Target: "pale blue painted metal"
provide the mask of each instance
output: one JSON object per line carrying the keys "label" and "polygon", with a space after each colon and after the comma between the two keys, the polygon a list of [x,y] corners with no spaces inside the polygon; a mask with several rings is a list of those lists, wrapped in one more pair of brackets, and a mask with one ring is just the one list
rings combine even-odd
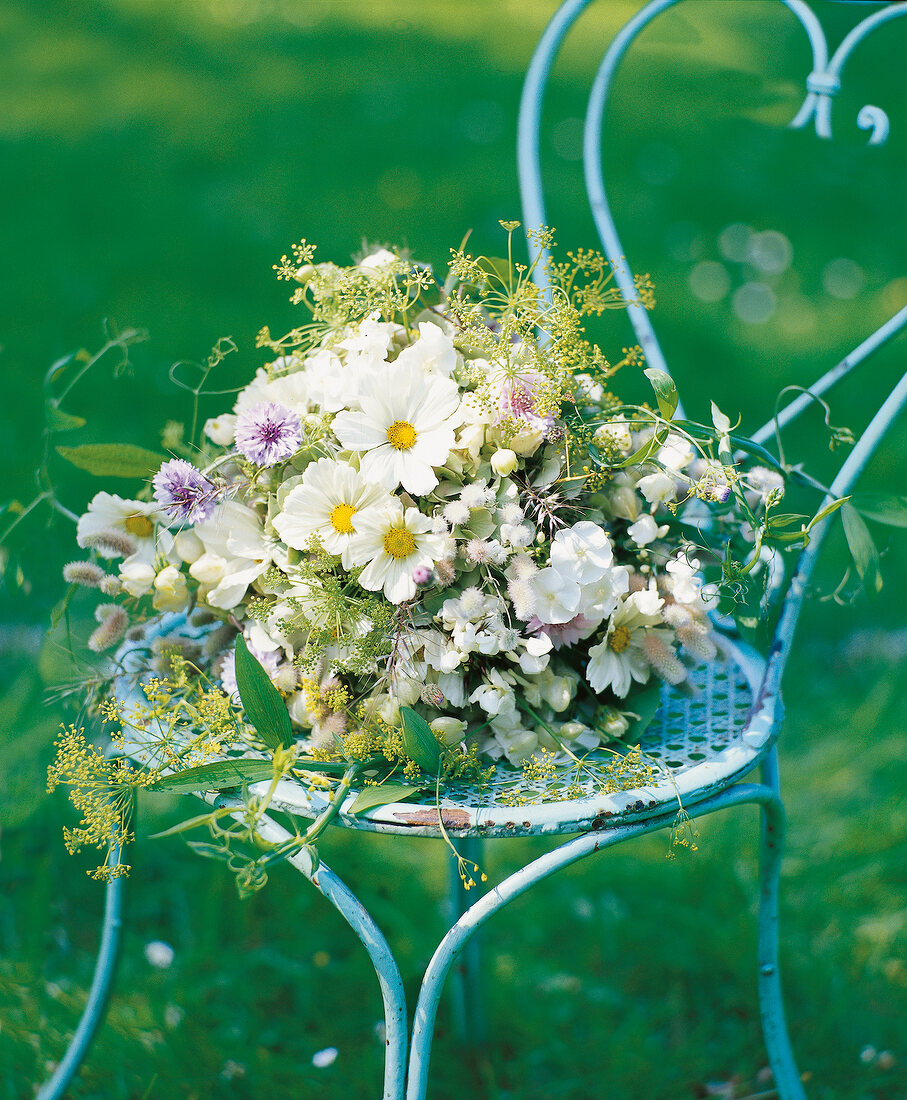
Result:
{"label": "pale blue painted metal", "polygon": [[[290,860],[340,912],[359,936],[375,968],[384,1001],[387,1045],[383,1100],[424,1100],[434,1025],[444,981],[458,957],[465,957],[458,1000],[464,1033],[479,1038],[477,929],[512,900],[566,866],[631,838],[670,826],[675,810],[652,789],[644,789],[649,803],[624,801],[606,805],[583,799],[498,813],[498,806],[471,808],[446,799],[441,810],[451,815],[447,829],[466,858],[479,862],[479,837],[585,831],[524,867],[466,907],[463,893],[456,894],[453,923],[426,970],[417,1002],[408,1061],[405,999],[399,970],[385,938],[356,897],[322,862],[316,869],[307,851]],[[778,886],[785,825],[774,742],[781,720],[780,684],[808,582],[830,521],[814,527],[811,545],[802,553],[784,603],[772,650],[766,661],[728,640],[724,658],[723,688],[715,699],[746,691],[747,722],[733,724],[733,706],[728,706],[728,752],[720,744],[703,771],[693,767],[678,771],[676,781],[691,819],[740,805],[758,804],[762,814],[758,943],[759,995],[764,1037],[780,1100],[806,1100],[786,1030],[778,969]],[[575,21],[594,0],[566,0],[550,22],[529,67],[520,110],[518,155],[525,224],[532,227],[546,224],[540,171],[539,140],[543,91],[559,47]],[[804,103],[791,125],[800,129],[813,119],[818,136],[831,137],[830,102],[838,88],[843,67],[856,45],[876,28],[907,11],[907,5],[890,4],[861,21],[829,58],[825,32],[804,0],[778,0],[796,16],[810,39],[813,61]],[[623,256],[608,204],[601,169],[601,137],[607,94],[622,56],[638,33],[655,17],[681,0],[653,0],[628,23],[609,47],[593,85],[584,139],[585,177],[595,218],[608,256]],[[41,1100],[60,1097],[63,1065],[71,1077],[99,1020],[110,979],[119,923],[118,893],[109,891],[102,949],[86,1013],[60,1070],[39,1095]],[[833,482],[828,499],[846,495],[907,400],[906,374],[874,417]],[[428,809],[400,803],[355,818],[340,812],[339,824],[378,831],[439,836]],[[907,306],[818,381],[811,392],[821,394],[907,324]],[[631,319],[651,365],[668,369],[645,310],[631,306]],[[309,799],[298,784],[282,783],[275,796],[274,807],[312,815],[325,807]],[[872,130],[870,145],[884,141],[889,123],[880,108],[865,106],[857,123]],[[811,402],[805,394],[792,401],[777,417],[781,427],[790,422]],[[279,843],[290,836],[276,822],[265,818],[259,827],[264,838]],[[707,727],[718,719],[709,679],[703,693]],[[167,633],[181,628],[179,617],[164,617],[156,629]],[[616,278],[626,296],[635,294],[631,276],[624,270]],[[762,784],[737,782],[761,762]],[[774,429],[774,420],[755,433],[758,442],[768,441]],[[123,661],[136,672],[141,658],[137,650]],[[210,796],[219,805],[241,807],[239,800]],[[662,696],[665,715],[673,704],[669,691]],[[506,820],[526,814],[526,822]]]}
{"label": "pale blue painted metal", "polygon": [[[105,888],[105,902],[99,950],[86,1005],[69,1046],[50,1078],[37,1092],[35,1100],[60,1100],[81,1064],[104,1017],[111,991],[119,953],[122,923],[123,878],[117,878],[108,882]],[[119,862],[119,848],[114,848],[111,853],[112,862]]]}
{"label": "pale blue painted metal", "polygon": [[[403,1094],[408,1039],[405,994],[399,968],[385,937],[360,901],[338,876],[322,860],[315,866],[310,852],[304,850],[289,858],[289,862],[338,910],[360,939],[368,954],[377,975],[384,1005],[386,1055],[383,1100],[400,1100]],[[282,845],[292,838],[289,832],[267,815],[263,815],[256,827],[257,834],[270,843]],[[234,816],[239,820],[244,820],[244,803],[239,799],[220,796],[211,798],[212,804],[219,807],[236,806],[238,811]]]}

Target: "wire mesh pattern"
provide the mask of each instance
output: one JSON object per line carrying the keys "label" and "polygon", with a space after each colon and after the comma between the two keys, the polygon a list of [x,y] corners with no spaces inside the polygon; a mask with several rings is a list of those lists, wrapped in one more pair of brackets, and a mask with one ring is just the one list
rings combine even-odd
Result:
{"label": "wire mesh pattern", "polygon": [[[539,778],[525,775],[523,768],[499,761],[487,785],[468,783],[449,785],[438,802],[430,792],[419,802],[393,803],[356,816],[341,811],[337,823],[354,829],[435,836],[443,829],[456,836],[511,836],[576,832],[647,817],[670,810],[672,804],[690,804],[729,784],[753,768],[770,746],[777,724],[776,699],[759,693],[765,663],[754,652],[724,640],[718,660],[693,668],[685,690],[663,685],[660,708],[639,743],[645,757],[661,771],[661,777],[635,789],[608,793],[605,769],[615,755],[600,749],[583,756],[584,768],[560,753]],[[293,780],[278,784],[273,806],[309,816],[324,808],[323,795]]]}

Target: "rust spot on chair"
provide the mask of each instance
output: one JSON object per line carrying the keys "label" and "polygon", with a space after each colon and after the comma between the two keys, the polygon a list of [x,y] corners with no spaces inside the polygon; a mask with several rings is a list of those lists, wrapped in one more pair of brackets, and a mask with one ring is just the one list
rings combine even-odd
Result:
{"label": "rust spot on chair", "polygon": [[[431,825],[439,825],[438,809],[423,809],[407,813],[395,813],[394,817],[404,825],[410,826]],[[461,828],[468,827],[471,823],[471,814],[465,810],[445,807],[441,811],[441,822],[445,827],[454,828]]]}

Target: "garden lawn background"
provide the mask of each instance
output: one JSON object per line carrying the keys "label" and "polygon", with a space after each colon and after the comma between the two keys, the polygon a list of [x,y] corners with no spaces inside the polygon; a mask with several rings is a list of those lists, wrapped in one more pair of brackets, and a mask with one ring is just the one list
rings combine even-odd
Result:
{"label": "garden lawn background", "polygon": [[[472,250],[501,252],[500,220],[519,216],[514,140],[521,77],[553,4],[550,0],[181,0],[46,0],[38,6],[10,0],[0,12],[5,61],[0,75],[0,182],[4,249],[0,319],[4,491],[27,504],[40,455],[41,377],[60,355],[103,344],[102,323],[148,328],[151,340],[132,349],[132,373],[113,382],[103,362],[67,405],[89,423],[59,442],[124,441],[155,448],[165,419],[187,419],[189,405],[167,379],[174,360],[202,360],[219,337],[232,335],[241,350],[221,367],[220,386],[238,386],[264,361],[253,340],[262,324],[283,332],[296,318],[270,266],[301,235],[319,244],[319,258],[342,262],[368,240],[405,246],[440,269],[469,228]],[[783,128],[798,108],[810,62],[804,33],[776,0],[691,0],[647,29],[623,70],[609,120],[605,162],[631,262],[657,282],[656,322],[689,412],[706,417],[709,397],[750,430],[767,418],[782,384],[808,384],[906,301],[904,196],[907,179],[907,113],[902,92],[907,19],[877,34],[854,55],[834,109],[835,143]],[[667,863],[667,837],[653,836],[563,873],[493,921],[484,944],[492,1041],[478,1062],[454,1040],[446,1005],[440,1017],[429,1096],[654,1100],[766,1090],[754,970],[756,810],[703,821],[698,852]],[[782,909],[784,984],[793,1043],[813,1100],[896,1100],[907,1095],[907,859],[904,852],[906,532],[874,527],[884,554],[882,595],[843,607],[811,598],[786,682],[787,726],[781,750],[790,823]],[[223,866],[195,858],[178,839],[146,839],[194,810],[186,800],[147,797],[140,805],[122,964],[108,1021],[70,1095],[97,1098],[375,1097],[382,1059],[377,988],[360,945],[328,904],[284,867],[253,900],[241,903]],[[37,512],[22,526],[6,571],[0,632],[0,1100],[25,1097],[64,1051],[89,985],[104,889],[84,876],[91,857],[68,858],[59,831],[74,818],[64,796],[43,794],[56,728],[72,715],[42,693],[69,673],[48,620],[75,546],[71,526]],[[331,831],[321,853],[360,893],[397,950],[410,1000],[438,935],[448,858],[440,844]],[[549,217],[565,249],[595,242],[581,195],[578,118],[602,45],[639,3],[609,0],[586,15],[557,67],[545,114]],[[700,261],[723,263],[733,289],[762,275],[721,255],[717,238],[733,222],[783,232],[793,245],[793,265],[769,277],[778,310],[761,325],[741,322],[727,297],[706,303],[689,294],[689,271]],[[833,395],[832,423],[858,427],[905,366],[903,336]],[[907,429],[901,422],[865,477],[865,489],[904,493]],[[889,108],[893,131],[886,147],[868,149],[853,120],[866,101]],[[843,256],[859,266],[864,284],[852,299],[828,294],[826,264]],[[542,848],[540,841],[492,844],[485,860],[492,880]],[[806,415],[800,455],[825,474],[832,466],[818,414]],[[57,462],[62,498],[78,513],[101,484]],[[814,0],[834,43],[869,8]],[[817,582],[822,595],[834,590],[848,559],[837,531]],[[612,355],[633,339],[624,316],[610,315],[594,331]],[[175,947],[172,966],[154,970],[142,949],[156,939]],[[340,1054],[330,1069],[314,1069],[311,1055],[333,1045]],[[639,380],[618,378],[620,393],[644,397]],[[72,627],[84,637],[87,605],[75,604]],[[140,486],[125,480],[102,487],[128,495]],[[230,397],[209,400],[202,414],[226,410]]]}

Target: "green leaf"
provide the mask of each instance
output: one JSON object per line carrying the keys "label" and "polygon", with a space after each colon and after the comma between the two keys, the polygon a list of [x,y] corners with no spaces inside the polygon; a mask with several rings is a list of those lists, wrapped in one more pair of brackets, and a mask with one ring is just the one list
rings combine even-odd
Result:
{"label": "green leaf", "polygon": [[289,746],[293,739],[290,717],[283,698],[268,676],[261,664],[249,651],[243,635],[238,634],[235,643],[235,666],[237,685],[245,714],[264,742],[272,749]]}
{"label": "green leaf", "polygon": [[166,461],[166,456],[129,444],[87,444],[76,447],[56,447],[57,452],[61,457],[75,466],[93,475],[101,477],[146,478],[158,470],[162,462]]}
{"label": "green leaf", "polygon": [[712,422],[716,430],[722,435],[729,435],[731,428],[730,419],[723,413],[714,401],[710,401]]}
{"label": "green leaf", "polygon": [[163,831],[150,835],[149,839],[160,839],[181,833],[217,821],[219,818],[235,812],[232,808],[223,807],[213,811],[183,821]]}
{"label": "green leaf", "polygon": [[238,759],[221,761],[190,768],[165,776],[147,788],[153,791],[165,791],[182,793],[200,791],[220,790],[245,784],[270,779],[274,773],[272,761],[256,759]]}
{"label": "green leaf", "polygon": [[641,737],[656,716],[661,703],[661,689],[660,685],[643,692],[631,701],[632,711],[637,717],[635,724],[631,727],[633,739]]}
{"label": "green leaf", "polygon": [[801,523],[810,518],[804,514],[773,514],[768,517],[767,530],[772,531],[789,526],[796,523]]}
{"label": "green leaf", "polygon": [[420,790],[421,787],[394,783],[386,783],[378,785],[366,787],[360,790],[355,800],[346,812],[350,814],[358,814],[375,807],[401,801]]}
{"label": "green leaf", "polygon": [[85,418],[68,413],[52,404],[46,405],[46,421],[51,431],[66,431],[84,426],[87,423]]}
{"label": "green leaf", "polygon": [[78,359],[84,361],[84,351],[76,353],[70,353],[55,361],[46,373],[44,381],[45,386],[48,386],[60,376],[70,364]]}
{"label": "green leaf", "polygon": [[879,566],[879,554],[866,524],[853,506],[846,503],[841,510],[844,530],[850,552],[857,571],[868,594],[872,596],[882,588],[882,579]]}
{"label": "green leaf", "polygon": [[665,442],[668,437],[668,432],[664,430],[657,433],[633,453],[613,468],[626,468],[641,463],[651,457]]}
{"label": "green leaf", "polygon": [[806,531],[810,531],[815,525],[845,505],[851,498],[847,497],[834,500],[828,505],[819,511],[809,522],[806,527]]}
{"label": "green leaf", "polygon": [[209,842],[197,841],[187,841],[187,845],[191,848],[198,854],[206,858],[210,858],[226,862],[230,861],[231,853],[228,848],[216,845]]}
{"label": "green leaf", "polygon": [[485,272],[490,275],[495,276],[505,285],[509,285],[512,270],[511,265],[506,258],[494,257],[480,257],[478,260],[478,266]]}
{"label": "green leaf", "polygon": [[489,538],[496,529],[496,523],[490,512],[484,508],[471,510],[469,522],[461,526],[474,538],[483,539]]}
{"label": "green leaf", "polygon": [[852,498],[855,506],[862,515],[875,522],[896,527],[907,527],[907,496],[861,493]]}
{"label": "green leaf", "polygon": [[664,419],[670,420],[677,408],[679,400],[676,386],[668,373],[657,368],[648,368],[643,372],[652,385],[654,390],[659,410]]}
{"label": "green leaf", "polygon": [[401,707],[400,711],[403,725],[403,737],[406,753],[422,770],[431,775],[438,775],[441,756],[441,749],[428,723],[410,707]]}

